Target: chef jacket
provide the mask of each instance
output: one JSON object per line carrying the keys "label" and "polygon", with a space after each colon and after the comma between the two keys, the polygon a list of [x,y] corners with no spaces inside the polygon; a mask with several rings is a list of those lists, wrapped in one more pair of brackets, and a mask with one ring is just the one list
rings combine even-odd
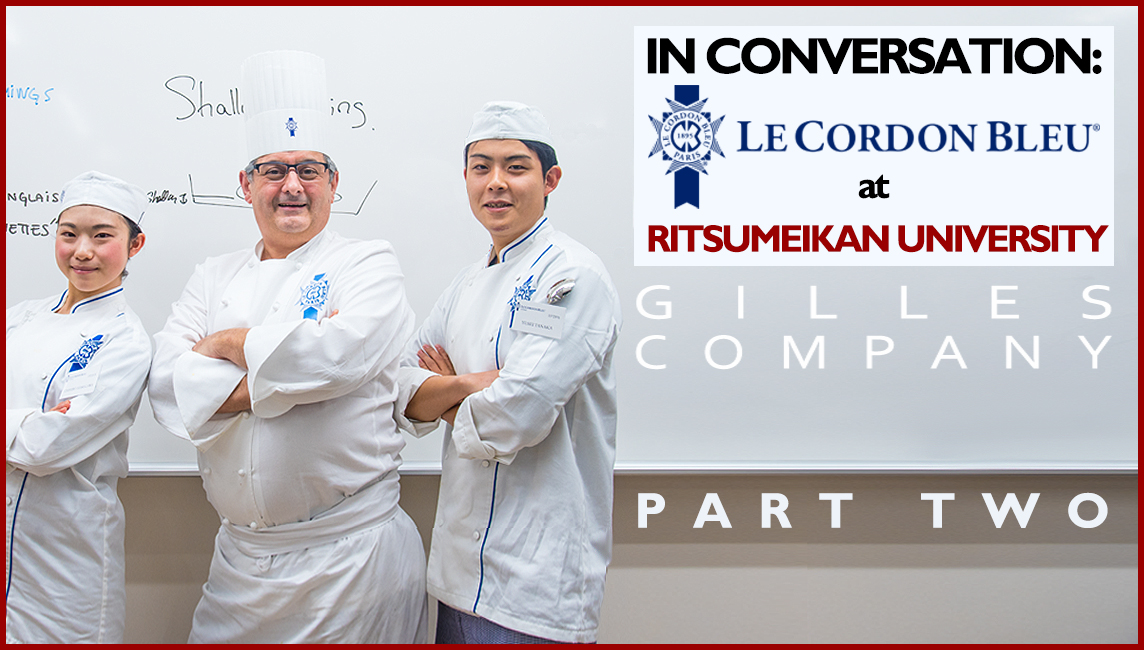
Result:
{"label": "chef jacket", "polygon": [[[118,287],[76,303],[67,314],[55,314],[67,294],[21,303],[6,310],[7,576],[6,636],[9,642],[43,643],[122,642],[125,616],[124,513],[116,492],[118,479],[127,475],[128,428],[136,417],[151,361],[151,343],[140,321],[127,305],[123,287]],[[68,413],[46,412],[67,398],[72,401]]]}
{"label": "chef jacket", "polygon": [[[406,402],[432,373],[417,367],[416,351],[424,344],[444,346],[458,374],[500,369],[499,376],[489,387],[465,398],[444,438],[441,487],[428,564],[428,593],[450,606],[476,614],[511,629],[554,640],[582,642],[595,641],[607,565],[611,556],[612,488],[617,418],[613,352],[621,324],[618,295],[601,261],[584,246],[553,228],[544,216],[530,231],[504,248],[492,266],[487,255],[457,275],[411,341],[402,362],[402,393]],[[574,288],[554,305],[564,310],[559,337],[521,332],[517,321],[526,302],[545,302],[554,285],[567,286]],[[399,412],[401,427],[419,436],[433,430],[437,423],[412,422]]]}
{"label": "chef jacket", "polygon": [[[246,526],[253,530],[309,520],[392,472],[388,499],[395,504],[400,494],[395,475],[404,443],[393,420],[398,357],[413,328],[413,314],[406,301],[402,275],[391,247],[387,242],[348,240],[325,230],[284,258],[261,260],[262,242],[252,250],[212,258],[197,267],[162,331],[155,336],[156,354],[149,394],[156,419],[166,428],[197,446],[199,466],[208,497],[227,525]],[[249,328],[244,347],[248,369],[191,351],[193,345],[207,335],[227,328]],[[214,414],[243,379],[249,387],[251,410],[232,414]]]}
{"label": "chef jacket", "polygon": [[[209,259],[197,267],[162,331],[156,337],[156,356],[149,394],[156,419],[168,430],[191,441],[198,449],[198,461],[207,495],[222,519],[207,585],[193,618],[191,641],[198,642],[412,642],[425,637],[424,555],[416,529],[399,508],[398,466],[404,442],[394,423],[398,356],[413,330],[413,314],[405,299],[402,274],[391,246],[387,242],[348,240],[326,229],[283,259],[260,259],[264,246]],[[243,347],[248,369],[191,351],[194,344],[209,334],[228,328],[249,328]],[[233,414],[215,414],[240,381],[247,381],[252,410]]]}

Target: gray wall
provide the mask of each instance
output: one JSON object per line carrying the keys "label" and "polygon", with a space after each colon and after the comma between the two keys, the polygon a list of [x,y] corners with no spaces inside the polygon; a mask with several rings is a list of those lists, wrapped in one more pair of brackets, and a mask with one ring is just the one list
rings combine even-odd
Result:
{"label": "gray wall", "polygon": [[[614,517],[614,558],[608,573],[599,641],[603,643],[680,642],[1107,642],[1136,643],[1138,636],[1137,475],[668,475],[617,475]],[[183,643],[207,571],[218,520],[196,477],[131,477],[121,482],[119,491],[127,512],[128,643]],[[402,505],[418,524],[428,547],[438,488],[437,475],[403,476]],[[1041,495],[1025,529],[1011,517],[997,529],[980,493],[991,492],[999,503],[1011,491],[1023,505],[1032,491]],[[1082,530],[1067,517],[1069,500],[1081,493],[1098,493],[1108,504],[1108,517],[1100,527]],[[786,494],[791,529],[761,528],[760,493]],[[692,528],[706,493],[717,493],[733,528],[707,523],[703,529]],[[637,528],[637,495],[649,492],[661,494],[667,504],[662,514],[650,516],[647,529]],[[953,492],[957,498],[943,506],[943,528],[933,530],[931,502],[919,500],[921,492]],[[842,503],[840,529],[830,528],[830,504],[817,496],[825,492],[850,492],[855,500]],[[1095,517],[1096,508],[1089,503],[1078,511],[1085,520]]]}

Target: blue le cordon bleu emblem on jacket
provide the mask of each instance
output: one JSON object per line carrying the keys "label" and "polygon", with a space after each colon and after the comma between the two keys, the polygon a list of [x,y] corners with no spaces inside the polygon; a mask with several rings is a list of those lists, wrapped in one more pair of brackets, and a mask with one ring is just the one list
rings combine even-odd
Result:
{"label": "blue le cordon bleu emblem on jacket", "polygon": [[324,306],[328,295],[329,285],[328,280],[324,278],[325,274],[323,273],[314,276],[313,280],[301,288],[301,298],[299,303],[303,308],[303,318],[317,320],[318,313]]}
{"label": "blue le cordon bleu emblem on jacket", "polygon": [[519,308],[520,302],[531,300],[536,290],[532,283],[535,276],[530,276],[523,283],[515,288],[512,296],[508,302],[510,309],[510,328],[516,312]]}
{"label": "blue le cordon bleu emblem on jacket", "polygon": [[105,342],[102,334],[96,336],[86,340],[72,356],[72,363],[69,368],[69,372],[73,372],[85,369],[94,355]]}
{"label": "blue le cordon bleu emblem on jacket", "polygon": [[707,174],[706,168],[712,157],[712,151],[725,158],[717,139],[717,134],[725,115],[711,122],[711,113],[702,111],[708,99],[699,99],[699,85],[675,85],[675,99],[665,98],[672,111],[662,113],[664,121],[648,116],[657,134],[657,139],[649,157],[661,152],[663,160],[671,162],[666,174],[674,174],[674,208],[689,203],[699,208],[699,173]]}
{"label": "blue le cordon bleu emblem on jacket", "polygon": [[298,124],[296,120],[291,116],[285,124],[285,126],[289,133],[290,137],[296,137],[296,132],[298,129]]}

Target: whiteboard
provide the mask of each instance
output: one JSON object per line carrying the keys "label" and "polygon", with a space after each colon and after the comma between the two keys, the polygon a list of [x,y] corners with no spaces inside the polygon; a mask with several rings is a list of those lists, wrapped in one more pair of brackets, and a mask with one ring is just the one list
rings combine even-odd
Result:
{"label": "whiteboard", "polygon": [[[539,106],[551,123],[564,176],[547,212],[553,223],[602,257],[620,293],[626,321],[615,353],[619,386],[618,471],[1135,470],[1137,465],[1138,173],[1137,8],[769,8],[153,7],[7,7],[6,12],[7,228],[6,305],[59,292],[66,287],[52,257],[53,198],[67,180],[92,168],[128,179],[152,195],[143,223],[148,245],[129,265],[129,302],[152,335],[160,329],[195,265],[208,257],[252,246],[259,237],[237,183],[245,157],[238,67],[248,55],[272,49],[307,49],[325,58],[342,175],[330,227],[346,237],[387,239],[394,245],[406,277],[408,298],[420,321],[457,271],[486,252],[489,240],[468,209],[461,173],[462,143],[473,113],[491,99],[511,99]],[[650,143],[650,133],[633,133],[633,30],[648,25],[1111,25],[1116,37],[1115,265],[1102,267],[946,268],[861,267],[637,267],[633,262],[632,155]],[[193,473],[196,465],[192,446],[157,427],[145,401],[130,435],[132,473]],[[816,335],[825,337],[827,366],[783,368],[784,336],[795,336],[804,352]],[[409,472],[439,469],[441,432],[409,444],[403,455]],[[1005,337],[1040,338],[1042,364],[1005,366]],[[741,363],[724,371],[707,362],[705,347],[717,336],[734,337],[742,347]],[[990,319],[992,286],[1015,286],[1020,320]],[[892,337],[896,353],[867,370],[864,343],[869,334]],[[930,367],[945,336],[953,336],[969,368]],[[1082,299],[1084,287],[1103,285],[1113,313],[1100,321],[1081,317],[1100,309]],[[670,300],[674,317],[663,321],[640,315],[636,296],[652,285],[644,307]],[[635,348],[650,335],[666,337],[647,344],[661,370],[641,366]],[[1110,335],[1096,370],[1077,337],[1097,342]],[[908,284],[910,310],[930,315],[926,321],[900,319],[900,291]],[[815,287],[818,311],[838,315],[833,321],[809,318],[810,288]],[[732,353],[724,337],[710,347],[723,364]]]}

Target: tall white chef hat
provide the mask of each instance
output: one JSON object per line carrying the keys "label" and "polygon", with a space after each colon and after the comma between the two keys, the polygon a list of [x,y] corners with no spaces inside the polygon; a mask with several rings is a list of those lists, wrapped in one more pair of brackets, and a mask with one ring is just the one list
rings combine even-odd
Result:
{"label": "tall white chef hat", "polygon": [[481,140],[496,139],[509,139],[537,141],[555,148],[552,141],[547,121],[538,109],[514,101],[493,101],[486,104],[474,117],[465,145]]}
{"label": "tall white chef hat", "polygon": [[88,171],[74,178],[65,185],[61,193],[61,213],[68,208],[79,205],[92,205],[113,211],[126,217],[136,224],[140,222],[148,200],[142,189],[125,181],[97,171]]}
{"label": "tall white chef hat", "polygon": [[272,51],[254,55],[245,60],[242,66],[241,92],[243,97],[248,156],[251,161],[265,154],[297,150],[309,150],[329,154],[331,122],[324,60],[317,55],[298,51]]}

